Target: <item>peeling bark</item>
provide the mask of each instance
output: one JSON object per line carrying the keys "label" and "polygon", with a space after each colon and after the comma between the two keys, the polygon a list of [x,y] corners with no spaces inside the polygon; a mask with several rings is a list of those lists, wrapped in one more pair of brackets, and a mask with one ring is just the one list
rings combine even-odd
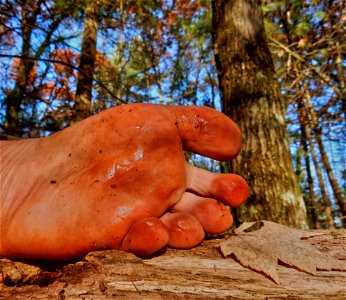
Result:
{"label": "peeling bark", "polygon": [[[317,276],[306,274],[285,266],[278,266],[278,271],[282,284],[278,285],[260,274],[244,268],[234,261],[230,259],[225,260],[218,250],[219,240],[211,240],[203,242],[200,246],[190,250],[177,250],[169,249],[153,257],[142,259],[130,254],[114,250],[93,252],[79,261],[62,263],[54,262],[28,263],[5,260],[0,260],[1,273],[6,284],[0,282],[0,299],[146,299],[269,299],[293,298],[298,299],[345,299],[346,272],[318,272]],[[346,231],[317,231],[326,233],[308,240],[321,250],[338,259],[346,260]],[[14,279],[22,277],[22,281],[17,281],[23,286],[10,286],[15,284]],[[12,276],[12,282],[8,277]]]}

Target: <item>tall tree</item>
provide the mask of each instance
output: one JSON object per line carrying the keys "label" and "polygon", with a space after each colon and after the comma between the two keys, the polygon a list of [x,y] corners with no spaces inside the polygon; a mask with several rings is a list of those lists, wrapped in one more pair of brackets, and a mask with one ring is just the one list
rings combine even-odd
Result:
{"label": "tall tree", "polygon": [[[41,0],[26,0],[22,1],[16,1],[13,3],[6,1],[4,7],[4,15],[11,16],[9,22],[12,26],[18,22],[21,41],[21,51],[15,77],[15,81],[13,89],[7,92],[4,102],[6,107],[5,118],[3,128],[6,134],[21,136],[23,133],[23,128],[26,124],[23,124],[25,112],[24,105],[33,102],[33,98],[37,96],[33,85],[36,77],[35,70],[36,62],[40,60],[51,44],[63,41],[61,36],[55,37],[54,35],[64,19],[68,18],[71,13],[74,4],[70,1],[63,2],[59,1],[54,1],[48,6],[46,2]],[[41,27],[41,22],[49,20],[45,25]],[[39,31],[40,39],[35,36]],[[37,44],[32,40],[36,39]],[[9,30],[12,27],[8,26]]]}
{"label": "tall tree", "polygon": [[[346,97],[344,63],[345,33],[345,27],[342,22],[345,18],[345,1],[282,1],[276,0],[264,2],[262,8],[265,13],[266,26],[270,33],[270,45],[279,71],[279,80],[286,102],[290,103],[288,110],[290,139],[298,141],[303,133],[298,127],[299,105],[302,101],[306,111],[304,117],[310,132],[313,144],[309,145],[311,149],[315,149],[318,164],[317,168],[321,171],[320,175],[315,170],[309,172],[316,178],[313,185],[318,199],[331,199],[320,203],[319,217],[322,222],[325,218],[323,211],[334,210],[335,226],[342,227],[342,219],[346,227],[346,204],[344,192],[341,188],[343,179],[342,174],[344,166],[343,162],[345,145],[343,134],[345,130],[345,101]],[[305,158],[306,176],[311,166]],[[319,176],[329,180],[325,181],[326,186],[320,184]],[[301,185],[310,178],[301,175]],[[326,228],[327,223],[323,221],[322,226]]]}
{"label": "tall tree", "polygon": [[301,174],[301,157],[300,153],[302,152],[305,160],[307,181],[308,186],[309,194],[306,200],[307,212],[309,219],[311,219],[312,226],[309,227],[313,228],[320,229],[320,223],[318,217],[318,211],[316,203],[313,178],[311,170],[308,143],[309,140],[311,152],[315,150],[314,149],[313,144],[310,143],[310,139],[311,136],[309,131],[304,113],[303,106],[302,102],[298,102],[298,114],[301,132],[301,147],[302,149],[298,151],[297,160],[297,167],[296,173],[299,178]]}
{"label": "tall tree", "polygon": [[100,4],[99,1],[89,1],[85,10],[84,31],[83,35],[78,77],[77,87],[74,106],[74,121],[78,121],[88,117],[91,113],[92,89],[93,79],[95,66],[96,56],[97,33],[98,29],[99,8]]}
{"label": "tall tree", "polygon": [[35,8],[28,7],[27,1],[23,1],[21,8],[21,17],[20,21],[21,27],[22,41],[21,53],[22,57],[19,62],[18,71],[14,88],[12,90],[7,96],[4,102],[6,106],[6,115],[4,125],[5,132],[10,135],[21,136],[22,134],[20,127],[20,117],[21,105],[27,92],[29,76],[33,69],[35,64],[34,61],[27,60],[31,52],[31,39],[33,28],[35,27],[37,18],[40,14],[43,1],[38,1]]}
{"label": "tall tree", "polygon": [[251,188],[251,192],[247,205],[237,210],[236,217],[240,221],[266,219],[301,228],[307,228],[306,209],[293,168],[286,131],[285,116],[286,105],[281,97],[272,59],[267,43],[260,4],[261,0],[216,0],[212,2],[213,14],[213,45],[222,99],[222,106],[223,112],[230,116],[240,126],[244,138],[243,147],[241,153],[231,166],[233,171],[245,177]]}

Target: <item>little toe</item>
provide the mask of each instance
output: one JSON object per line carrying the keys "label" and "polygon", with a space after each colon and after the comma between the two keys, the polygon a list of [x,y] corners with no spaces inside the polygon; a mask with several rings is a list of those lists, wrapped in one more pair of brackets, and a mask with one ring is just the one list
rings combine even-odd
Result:
{"label": "little toe", "polygon": [[161,220],[155,217],[148,217],[138,221],[134,223],[125,237],[122,243],[121,249],[139,256],[149,255],[157,251],[166,246],[169,240],[169,234]]}
{"label": "little toe", "polygon": [[202,226],[198,219],[191,214],[187,213],[179,213],[181,212],[172,213],[168,212],[163,215],[161,219],[167,230],[169,234],[168,246],[179,249],[188,249],[196,246],[202,242],[204,238],[205,234]]}
{"label": "little toe", "polygon": [[246,201],[249,195],[249,188],[245,180],[241,176],[234,174],[216,174],[209,171],[192,166],[190,164],[186,164],[187,166],[187,190],[202,196],[211,198],[219,200],[225,204],[234,207],[240,206],[242,204]]}
{"label": "little toe", "polygon": [[180,201],[172,208],[173,211],[178,212],[186,212],[191,214],[195,216],[199,221],[204,229],[205,233],[212,234],[219,234],[224,232],[230,228],[233,223],[233,218],[229,209],[225,205],[218,201],[214,199],[208,198],[204,198],[188,192],[185,192]]}

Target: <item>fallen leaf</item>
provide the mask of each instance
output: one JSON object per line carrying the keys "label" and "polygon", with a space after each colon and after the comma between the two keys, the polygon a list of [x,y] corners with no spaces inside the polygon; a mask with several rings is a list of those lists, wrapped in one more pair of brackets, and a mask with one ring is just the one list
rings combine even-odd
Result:
{"label": "fallen leaf", "polygon": [[220,247],[221,251],[225,257],[233,255],[240,264],[245,267],[264,274],[278,284],[280,281],[276,270],[279,261],[286,265],[293,267],[300,271],[315,275],[317,270],[325,270],[346,271],[346,264],[325,254],[312,245],[305,241],[308,238],[318,235],[322,235],[325,233],[315,233],[311,231],[296,229],[268,221],[260,221],[256,222],[245,222],[240,227],[235,230],[233,235],[220,243]]}

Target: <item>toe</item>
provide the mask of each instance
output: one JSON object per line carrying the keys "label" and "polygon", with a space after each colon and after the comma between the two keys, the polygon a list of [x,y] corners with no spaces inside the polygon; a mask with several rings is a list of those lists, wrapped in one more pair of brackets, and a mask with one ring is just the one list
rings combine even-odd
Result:
{"label": "toe", "polygon": [[214,199],[208,198],[204,198],[188,192],[185,192],[180,201],[172,208],[173,211],[178,212],[185,212],[189,213],[193,215],[198,219],[202,226],[205,232],[209,234],[219,234],[224,232],[230,228],[233,223],[233,219],[231,214],[228,208],[220,202]]}
{"label": "toe", "polygon": [[240,130],[236,124],[229,118],[225,115],[209,107],[191,106],[169,106],[168,108],[173,112],[176,125],[179,131],[184,149],[205,156],[219,160],[226,161],[230,161],[239,153],[242,142],[242,138]]}
{"label": "toe", "polygon": [[169,235],[166,229],[161,220],[155,217],[149,217],[140,220],[133,224],[129,231],[125,237],[122,243],[121,249],[139,256],[143,256],[151,254],[159,250],[167,245],[169,239]]}
{"label": "toe", "polygon": [[204,238],[205,234],[202,226],[198,219],[192,215],[187,213],[167,213],[162,216],[161,219],[165,226],[169,234],[168,246],[179,249],[188,249],[196,246],[202,242]]}
{"label": "toe", "polygon": [[186,163],[187,167],[187,190],[192,191],[192,192],[205,197],[208,197],[222,201],[225,204],[230,206],[235,207],[239,206],[245,202],[249,195],[249,188],[245,180],[241,176],[234,174],[215,174],[209,171],[202,169],[197,168]]}
{"label": "toe", "polygon": [[236,174],[218,174],[214,180],[211,187],[210,192],[210,196],[219,199],[232,207],[237,207],[243,204],[247,199],[249,195],[249,188],[245,180],[240,176]]}

